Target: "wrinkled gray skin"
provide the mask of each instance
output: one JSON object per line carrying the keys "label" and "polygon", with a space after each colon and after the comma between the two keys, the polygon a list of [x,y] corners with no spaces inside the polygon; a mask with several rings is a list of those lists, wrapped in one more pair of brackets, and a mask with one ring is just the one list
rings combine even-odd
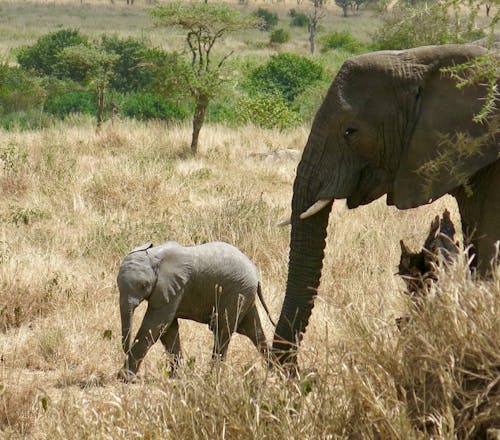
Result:
{"label": "wrinkled gray skin", "polygon": [[[215,242],[186,248],[173,241],[154,247],[148,243],[134,250],[126,256],[119,270],[117,281],[119,289],[123,349],[126,355],[125,363],[119,374],[119,379],[128,380],[133,378],[148,350],[159,338],[167,352],[174,355],[173,369],[180,359],[181,351],[178,329],[178,319],[188,319],[207,324],[214,333],[213,358],[225,358],[231,336],[234,331],[248,337],[263,355],[267,353],[268,347],[254,299],[257,293],[268,315],[268,310],[262,299],[257,270],[251,261],[235,247],[223,242]],[[134,310],[144,300],[148,300],[148,308],[131,348],[130,333]]]}
{"label": "wrinkled gray skin", "polygon": [[[441,146],[439,133],[453,136],[456,132],[465,132],[475,139],[485,133],[485,126],[471,121],[484,104],[485,88],[477,85],[458,90],[453,79],[439,71],[443,67],[463,63],[488,51],[476,45],[447,45],[423,47],[402,51],[381,51],[353,57],[344,63],[333,82],[316,116],[296,174],[293,190],[289,261],[286,293],[273,344],[273,352],[279,361],[292,367],[296,366],[296,349],[309,320],[320,281],[328,220],[334,199],[347,199],[348,208],[355,208],[387,194],[387,203],[402,209],[414,208],[432,202],[447,193],[454,195],[458,203],[465,237],[471,239],[476,255],[477,270],[484,275],[489,269],[494,253],[494,242],[500,239],[500,170],[498,138],[491,136],[483,142],[477,153],[465,158],[452,155],[453,173],[441,171],[428,187],[419,170],[424,163],[435,163],[440,154],[450,147]],[[326,207],[309,218],[301,219],[300,215],[319,199],[327,199]],[[468,196],[459,179],[467,178],[473,195]]]}

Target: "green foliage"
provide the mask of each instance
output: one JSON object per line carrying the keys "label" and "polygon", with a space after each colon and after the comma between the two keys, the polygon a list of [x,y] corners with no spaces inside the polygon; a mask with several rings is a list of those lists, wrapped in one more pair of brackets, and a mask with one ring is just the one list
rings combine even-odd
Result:
{"label": "green foliage", "polygon": [[58,54],[56,64],[54,68],[56,75],[61,78],[71,78],[77,82],[84,84],[107,82],[113,71],[113,67],[120,56],[105,51],[101,48],[96,46],[92,47],[81,44],[80,45],[70,46],[65,48]]}
{"label": "green foliage", "polygon": [[107,36],[105,34],[102,38],[102,46],[106,52],[115,54],[119,57],[114,64],[113,75],[110,79],[110,88],[120,92],[128,92],[146,90],[150,85],[153,80],[156,54],[155,51],[148,48],[141,42],[132,38],[122,39],[116,36]]}
{"label": "green foliage", "polygon": [[280,44],[288,42],[290,39],[290,33],[286,30],[282,28],[278,28],[274,30],[273,30],[270,36],[270,42]]}
{"label": "green foliage", "polygon": [[331,82],[330,80],[323,80],[315,83],[298,96],[296,98],[293,103],[293,109],[298,115],[301,121],[311,123],[320,106],[323,101],[330,86]]}
{"label": "green foliage", "polygon": [[49,127],[52,122],[51,118],[40,110],[33,110],[29,111],[24,111],[11,113],[4,115],[0,118],[0,127],[6,130],[32,130]]}
{"label": "green foliage", "polygon": [[[35,71],[38,75],[45,76],[57,75],[55,70],[60,52],[68,47],[81,45],[88,46],[89,42],[87,38],[83,36],[76,30],[65,29],[45,35],[39,38],[33,46],[26,46],[21,48],[17,55],[17,60],[20,66],[24,69]],[[69,78],[75,80],[79,80],[76,78]]]}
{"label": "green foliage", "polygon": [[310,19],[308,15],[300,12],[298,12],[294,9],[291,9],[288,14],[290,17],[290,26],[295,27],[305,27],[309,26],[310,22]]}
{"label": "green foliage", "polygon": [[249,82],[250,89],[266,93],[279,93],[290,103],[301,93],[308,87],[322,78],[323,71],[322,66],[306,57],[300,55],[288,53],[271,56],[269,61],[265,64],[256,68],[250,73]]}
{"label": "green foliage", "polygon": [[84,45],[65,47],[58,56],[57,69],[61,72],[71,72],[74,77],[79,77],[78,81],[86,85],[93,85],[97,98],[97,128],[101,125],[103,120],[105,105],[105,95],[108,87],[109,81],[113,73],[113,67],[120,56],[107,52],[98,46],[89,47]]}
{"label": "green foliage", "polygon": [[356,54],[363,52],[364,48],[362,44],[357,40],[347,31],[340,32],[333,32],[322,37],[321,40],[321,52],[326,52],[330,50],[342,50]]}
{"label": "green foliage", "polygon": [[211,99],[218,93],[226,79],[222,74],[222,66],[232,52],[221,58],[217,64],[212,63],[212,50],[217,40],[223,38],[227,33],[255,27],[259,24],[260,20],[253,16],[245,16],[235,9],[224,4],[190,3],[183,3],[177,2],[154,8],[152,12],[153,18],[160,24],[166,26],[179,26],[187,32],[186,40],[191,54],[191,66],[183,71],[179,76],[184,79],[188,90],[195,103],[195,107],[193,119],[193,133],[191,145],[191,152],[196,155],[199,133],[204,122],[207,108]]}
{"label": "green foliage", "polygon": [[261,24],[260,24],[259,28],[264,31],[268,31],[278,24],[278,17],[277,13],[274,13],[264,8],[259,8],[254,13],[254,15],[262,20]]}
{"label": "green foliage", "polygon": [[0,63],[0,114],[7,114],[13,112],[20,112],[29,111],[42,106],[46,93],[39,78],[34,77],[27,72],[16,67],[11,67],[6,63]]}
{"label": "green foliage", "polygon": [[163,87],[167,80],[171,80],[174,75],[175,66],[178,62],[178,54],[165,52],[159,49],[147,47],[143,42],[131,38],[121,39],[116,36],[105,36],[102,37],[102,46],[106,52],[115,54],[119,57],[114,64],[113,73],[109,82],[109,87],[114,90],[124,93],[130,92],[151,91],[161,84]]}
{"label": "green foliage", "polygon": [[287,102],[283,98],[281,94],[274,92],[269,93],[260,93],[250,96],[248,95],[241,97],[237,105],[237,114],[240,123],[251,123],[264,128],[275,128],[284,129],[292,126],[298,123],[299,119],[296,113],[289,109]]}
{"label": "green foliage", "polygon": [[188,109],[167,101],[158,95],[150,93],[133,93],[126,96],[120,106],[120,113],[125,116],[141,120],[152,119],[170,120],[173,119],[185,119],[188,114]]}
{"label": "green foliage", "polygon": [[376,32],[373,37],[374,42],[379,49],[403,49],[425,45],[435,45],[454,43],[463,43],[475,40],[484,36],[484,30],[476,28],[477,8],[471,8],[470,14],[464,14],[460,7],[461,5],[453,0],[448,0],[443,2],[421,5],[414,8],[406,6],[395,8],[384,17],[383,24]]}
{"label": "green foliage", "polygon": [[97,102],[97,98],[95,93],[88,91],[72,91],[65,94],[49,96],[45,104],[45,112],[51,115],[63,118],[72,113],[76,113],[94,115],[96,114]]}
{"label": "green foliage", "polygon": [[165,26],[178,26],[196,32],[201,32],[207,35],[211,35],[220,33],[225,34],[243,29],[256,27],[261,21],[254,17],[244,15],[234,8],[223,4],[193,3],[174,2],[154,8],[151,14],[156,23]]}
{"label": "green foliage", "polygon": [[236,105],[236,99],[232,96],[226,96],[224,95],[215,97],[209,104],[207,110],[207,122],[214,123],[221,123],[232,124],[237,122]]}
{"label": "green foliage", "polygon": [[[478,57],[469,62],[441,69],[443,73],[450,74],[457,82],[457,86],[459,89],[476,84],[482,84],[487,86],[488,92],[484,100],[484,104],[480,112],[474,116],[474,121],[478,123],[484,123],[489,122],[498,124],[498,121],[490,121],[494,116],[498,108],[498,103],[500,92],[497,87],[498,79],[500,76],[500,61],[498,57],[490,54],[484,56]],[[494,128],[498,131],[498,125]]]}

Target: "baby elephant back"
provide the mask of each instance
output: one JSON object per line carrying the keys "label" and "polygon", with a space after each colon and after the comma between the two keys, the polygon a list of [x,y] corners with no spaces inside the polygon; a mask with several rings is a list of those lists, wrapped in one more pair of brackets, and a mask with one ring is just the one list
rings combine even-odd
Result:
{"label": "baby elephant back", "polygon": [[235,247],[227,243],[221,242],[212,242],[193,247],[195,261],[196,273],[196,277],[213,286],[217,285],[227,289],[236,289],[243,293],[242,291],[251,291],[255,292],[259,281],[258,272],[255,266],[245,254]]}

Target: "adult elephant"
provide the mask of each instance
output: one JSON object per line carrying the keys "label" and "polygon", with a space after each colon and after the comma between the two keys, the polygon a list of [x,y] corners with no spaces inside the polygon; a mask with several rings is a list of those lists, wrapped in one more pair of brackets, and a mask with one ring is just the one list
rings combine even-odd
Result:
{"label": "adult elephant", "polygon": [[[353,57],[344,63],[333,82],[316,116],[296,174],[293,190],[288,276],[285,297],[273,344],[274,353],[281,363],[296,364],[296,348],[308,323],[320,280],[329,213],[334,199],[347,199],[348,208],[360,207],[387,193],[387,204],[407,209],[430,203],[448,192],[457,199],[466,238],[474,232],[472,240],[477,256],[478,271],[486,272],[494,252],[494,242],[500,238],[500,166],[497,134],[488,135],[486,126],[472,121],[484,104],[485,86],[471,85],[459,90],[450,75],[442,72],[440,68],[464,63],[488,52],[478,45],[445,45],[423,47],[402,51],[380,51]],[[475,151],[461,152],[452,148],[453,142],[443,141],[446,135],[452,140],[465,135],[479,144]],[[437,171],[429,174],[422,170],[432,164]],[[467,179],[467,189],[462,185]],[[498,113],[493,116],[498,122]]]}

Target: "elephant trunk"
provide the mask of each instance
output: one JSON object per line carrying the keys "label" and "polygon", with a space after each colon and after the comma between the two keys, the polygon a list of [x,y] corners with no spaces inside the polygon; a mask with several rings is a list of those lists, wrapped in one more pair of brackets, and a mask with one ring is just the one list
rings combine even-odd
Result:
{"label": "elephant trunk", "polygon": [[120,299],[120,308],[122,331],[122,347],[125,353],[128,354],[130,347],[130,335],[132,326],[133,316],[137,304],[133,301],[126,297]]}
{"label": "elephant trunk", "polygon": [[320,281],[327,232],[326,232],[331,205],[323,209],[313,216],[303,220],[298,217],[314,200],[307,183],[310,176],[306,176],[300,172],[305,167],[299,167],[294,187],[294,194],[292,204],[291,232],[288,271],[288,276],[284,301],[280,317],[276,328],[273,349],[276,358],[282,364],[296,364],[296,348],[307,326],[313,307]]}

